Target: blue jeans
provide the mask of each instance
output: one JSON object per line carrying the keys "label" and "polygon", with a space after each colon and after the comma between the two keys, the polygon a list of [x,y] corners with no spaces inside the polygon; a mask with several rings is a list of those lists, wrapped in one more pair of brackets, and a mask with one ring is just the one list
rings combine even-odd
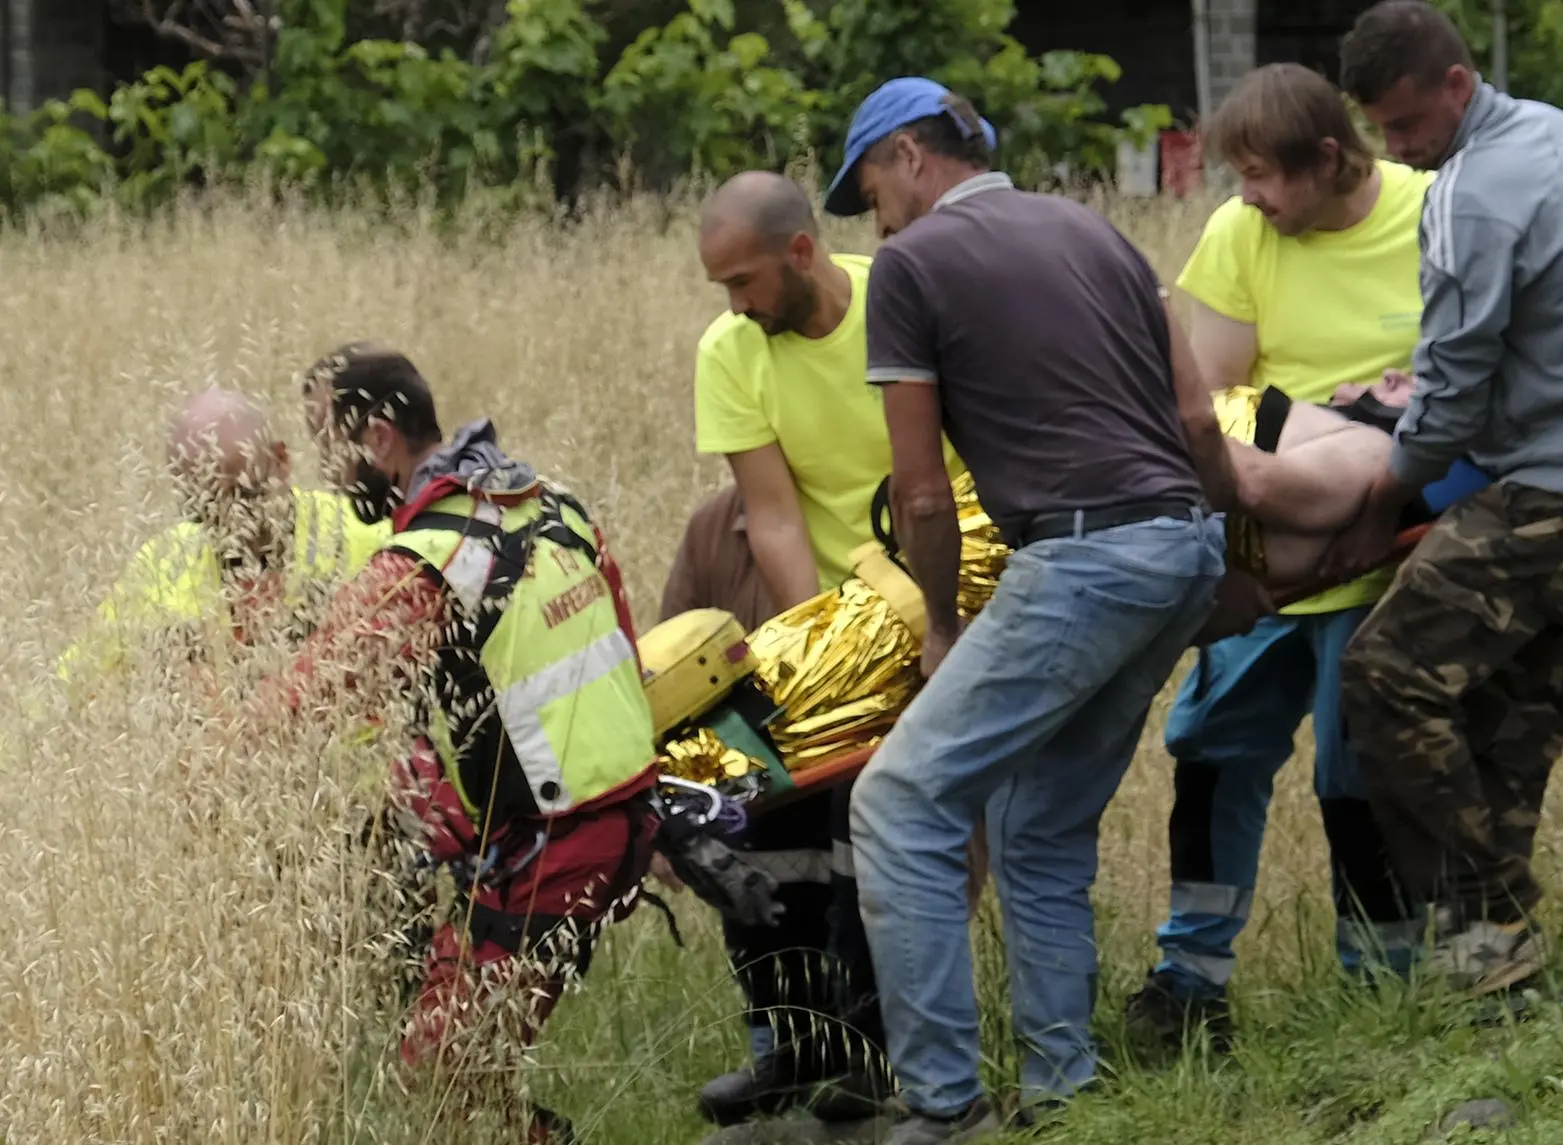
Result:
{"label": "blue jeans", "polygon": [[1157,932],[1164,957],[1156,970],[1169,973],[1177,994],[1209,997],[1225,989],[1235,961],[1232,945],[1249,917],[1274,777],[1293,753],[1295,732],[1311,709],[1316,743],[1314,778],[1330,849],[1337,916],[1336,951],[1346,968],[1358,967],[1368,955],[1407,965],[1419,933],[1402,908],[1379,832],[1366,798],[1357,758],[1346,737],[1340,707],[1340,665],[1345,646],[1370,609],[1366,606],[1327,614],[1266,617],[1249,633],[1209,645],[1183,683],[1168,719],[1164,741],[1176,761],[1175,802],[1169,830],[1173,880],[1169,918]]}
{"label": "blue jeans", "polygon": [[1221,524],[1202,515],[1192,522],[1166,518],[1033,544],[1012,555],[993,596],[886,738],[855,786],[851,824],[861,907],[879,988],[890,1059],[912,1110],[936,1116],[959,1112],[980,1095],[978,1017],[972,980],[966,892],[966,849],[978,813],[986,811],[993,874],[1003,906],[1016,1033],[1023,1044],[1022,1100],[1068,1095],[1095,1075],[1096,1051],[1089,1029],[1097,964],[1090,890],[1097,870],[1097,826],[1137,747],[1147,711],[1212,606],[1225,561]]}

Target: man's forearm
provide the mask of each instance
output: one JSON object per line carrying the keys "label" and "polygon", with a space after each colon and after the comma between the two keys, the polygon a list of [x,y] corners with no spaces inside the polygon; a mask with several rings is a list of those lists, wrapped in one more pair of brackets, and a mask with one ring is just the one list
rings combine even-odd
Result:
{"label": "man's forearm", "polygon": [[926,494],[908,497],[904,502],[893,497],[897,536],[914,576],[922,590],[930,631],[952,634],[960,627],[957,603],[961,538],[954,496],[947,491],[942,495]]}
{"label": "man's forearm", "polygon": [[1191,415],[1185,414],[1183,421],[1192,461],[1204,492],[1214,511],[1227,512],[1237,509],[1240,503],[1238,479],[1225,438],[1212,409],[1207,408]]}
{"label": "man's forearm", "polygon": [[811,542],[805,529],[783,525],[771,525],[751,519],[749,526],[750,547],[761,576],[778,610],[785,611],[819,594],[820,580]]}

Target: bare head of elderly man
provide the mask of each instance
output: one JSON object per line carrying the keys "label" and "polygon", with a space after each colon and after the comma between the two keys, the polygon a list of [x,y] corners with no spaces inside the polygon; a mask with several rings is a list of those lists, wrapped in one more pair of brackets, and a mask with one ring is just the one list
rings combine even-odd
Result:
{"label": "bare head of elderly man", "polygon": [[265,412],[251,400],[238,393],[214,387],[187,398],[171,421],[167,441],[167,460],[178,489],[184,517],[202,527],[224,565],[270,565],[278,556],[291,533],[294,508],[290,483],[290,464],[286,445],[271,432]]}

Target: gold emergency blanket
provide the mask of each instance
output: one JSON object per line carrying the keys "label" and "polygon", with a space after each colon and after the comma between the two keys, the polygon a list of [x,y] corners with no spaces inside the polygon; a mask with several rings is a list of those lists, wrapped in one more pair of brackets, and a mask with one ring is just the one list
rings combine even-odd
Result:
{"label": "gold emergency blanket", "polygon": [[[1246,386],[1238,386],[1216,393],[1212,398],[1222,432],[1226,436],[1247,445],[1254,443],[1261,390]],[[1262,527],[1252,518],[1240,512],[1229,512],[1226,516],[1226,534],[1229,565],[1248,572],[1263,581],[1267,566],[1265,557]]]}
{"label": "gold emergency blanket", "polygon": [[[784,712],[769,729],[786,769],[799,772],[845,751],[874,745],[888,731],[921,684],[919,643],[886,600],[855,576],[837,590],[817,596],[762,624],[747,637],[759,665],[754,681]],[[961,536],[958,608],[965,619],[977,615],[992,597],[1009,552],[978,499],[969,473],[953,481]],[[726,745],[715,732],[703,728],[695,735],[666,744],[665,753],[676,775],[707,783],[745,774],[744,760],[754,769],[762,765]]]}
{"label": "gold emergency blanket", "polygon": [[762,765],[741,751],[728,747],[716,733],[708,728],[699,728],[694,735],[668,743],[663,750],[671,766],[664,768],[663,772],[700,783],[715,784],[727,778],[739,778],[753,770],[762,769]]}
{"label": "gold emergency blanket", "polygon": [[996,527],[978,500],[970,473],[962,473],[952,484],[956,500],[961,538],[961,552],[957,600],[961,615],[969,620],[983,609],[993,594],[1010,550],[1003,542]]}
{"label": "gold emergency blanket", "polygon": [[886,732],[920,684],[920,646],[889,604],[860,580],[851,577],[838,591],[817,596],[764,623],[749,636],[749,645],[760,665],[755,675],[756,683],[785,711],[768,729],[788,771],[802,770],[843,749],[868,745]]}

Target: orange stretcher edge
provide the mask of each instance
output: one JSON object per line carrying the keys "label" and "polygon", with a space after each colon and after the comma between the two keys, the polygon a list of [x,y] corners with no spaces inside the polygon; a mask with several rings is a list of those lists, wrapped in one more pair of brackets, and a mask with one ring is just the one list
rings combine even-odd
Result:
{"label": "orange stretcher edge", "polygon": [[[871,747],[858,747],[836,754],[813,766],[792,775],[793,787],[765,797],[754,807],[752,813],[761,815],[799,799],[855,778],[868,763],[875,749]],[[1430,529],[1429,523],[1402,531],[1397,537],[1395,544],[1385,564],[1396,563],[1408,556]],[[1279,609],[1306,599],[1336,585],[1332,583],[1318,583],[1275,596],[1274,605]]]}

